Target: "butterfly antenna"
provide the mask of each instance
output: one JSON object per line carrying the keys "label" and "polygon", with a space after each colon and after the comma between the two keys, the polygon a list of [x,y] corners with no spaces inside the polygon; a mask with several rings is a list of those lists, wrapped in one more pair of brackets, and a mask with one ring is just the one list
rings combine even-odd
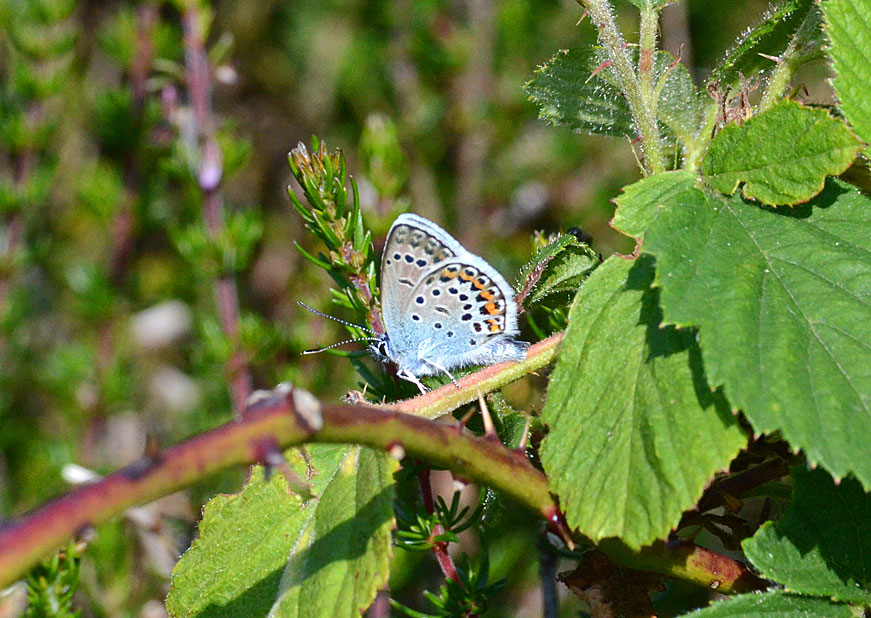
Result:
{"label": "butterfly antenna", "polygon": [[356,338],[347,340],[316,349],[302,351],[301,354],[305,355],[318,353],[344,345],[350,343],[364,341],[377,341],[381,338],[377,337],[366,337],[362,338]]}
{"label": "butterfly antenna", "polygon": [[[334,316],[329,315],[315,309],[298,300],[298,304],[313,313],[319,316],[335,321],[339,323],[366,331],[374,335],[378,334],[368,327],[343,320]],[[353,339],[342,343],[347,343],[351,341],[359,341],[365,339]],[[342,344],[334,344],[338,346]]]}

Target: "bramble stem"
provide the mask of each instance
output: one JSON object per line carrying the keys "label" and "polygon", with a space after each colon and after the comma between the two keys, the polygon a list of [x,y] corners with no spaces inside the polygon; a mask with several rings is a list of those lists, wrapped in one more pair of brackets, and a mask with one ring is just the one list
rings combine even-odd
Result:
{"label": "bramble stem", "polygon": [[[229,466],[262,462],[276,447],[287,448],[312,442],[358,444],[391,451],[399,445],[408,455],[451,470],[462,477],[491,487],[552,523],[560,517],[550,494],[546,478],[522,453],[510,450],[497,441],[464,433],[460,425],[438,423],[408,414],[366,405],[322,405],[304,391],[277,392],[251,406],[240,420],[233,421],[124,468],[96,482],[73,491],[0,528],[0,588],[9,585],[38,560],[85,529],[109,520],[131,507],[173,493]],[[618,564],[683,578],[707,586],[716,584],[719,592],[729,594],[755,589],[760,584],[740,562],[688,544],[673,548],[662,543],[634,552],[616,543],[603,543],[601,548]]]}
{"label": "bramble stem", "polygon": [[[660,173],[666,169],[655,112],[655,107],[651,109],[650,102],[642,94],[641,85],[626,51],[626,44],[616,24],[610,3],[606,0],[578,0],[588,12],[593,22],[599,29],[598,39],[607,51],[616,75],[620,82],[621,88],[627,99],[640,135],[645,168],[648,174]],[[655,29],[653,40],[655,45]]]}
{"label": "bramble stem", "polygon": [[816,58],[821,58],[825,55],[820,45],[813,46],[814,37],[820,25],[821,21],[818,7],[814,6],[810,9],[785,50],[778,60],[760,101],[758,112],[761,113],[769,108],[785,94],[796,70],[805,63]]}

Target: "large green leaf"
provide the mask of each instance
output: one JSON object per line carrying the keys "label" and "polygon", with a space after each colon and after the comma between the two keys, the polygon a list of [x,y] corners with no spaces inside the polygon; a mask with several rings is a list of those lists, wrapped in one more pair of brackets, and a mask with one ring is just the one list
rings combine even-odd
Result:
{"label": "large green leaf", "polygon": [[836,485],[830,475],[821,470],[809,471],[802,468],[794,470],[795,484],[792,504],[780,521],[766,523],[754,536],[743,543],[746,555],[765,577],[784,585],[791,592],[828,597],[837,600],[867,604],[871,602],[871,498],[856,480],[849,478]]}
{"label": "large green leaf", "polygon": [[702,172],[709,185],[727,194],[734,194],[740,183],[744,183],[743,196],[771,205],[792,204],[807,201],[823,189],[826,176],[839,174],[849,167],[861,145],[842,120],[831,117],[826,110],[808,108],[790,100],[782,100],[763,113],[739,125],[734,123],[726,126],[714,139],[702,164]]}
{"label": "large green leaf", "polygon": [[593,272],[575,299],[542,416],[551,428],[542,448],[542,460],[553,490],[557,494],[569,524],[594,540],[616,536],[633,549],[663,537],[678,523],[682,512],[695,503],[713,474],[726,466],[746,441],[723,397],[710,391],[704,376],[693,332],[661,327],[657,290],[650,287],[653,280],[653,261],[646,257],[634,262],[613,256]]}
{"label": "large green leaf", "polygon": [[[167,608],[173,618],[182,616],[297,617],[312,618],[356,615],[371,603],[377,590],[387,582],[391,543],[393,487],[392,474],[396,463],[386,455],[367,448],[338,445],[314,445],[307,447],[311,466],[318,472],[311,482],[314,498],[304,501],[289,492],[285,477],[278,471],[265,480],[262,467],[253,468],[251,479],[240,494],[216,497],[206,505],[198,538],[174,568]],[[303,476],[307,465],[296,451],[290,461]]]}
{"label": "large green leaf", "polygon": [[779,56],[785,49],[789,40],[814,5],[813,0],[785,0],[771,8],[752,26],[745,30],[734,46],[729,50],[714,72],[710,81],[731,84],[738,82],[740,74],[749,76],[772,67],[772,61],[760,55]]}
{"label": "large green leaf", "polygon": [[662,173],[649,177],[642,182],[637,182],[623,189],[623,194],[614,200],[618,206],[611,224],[617,229],[628,235],[640,240],[648,226],[661,209],[695,182],[695,176],[692,172],[681,170]]}
{"label": "large green leaf", "polygon": [[834,602],[825,599],[795,595],[780,591],[773,591],[760,594],[746,594],[734,597],[724,601],[714,602],[710,606],[687,615],[688,618],[852,618],[856,616],[848,605]]}
{"label": "large green leaf", "polygon": [[825,18],[826,28],[831,44],[828,50],[836,76],[833,82],[841,110],[857,134],[867,143],[871,143],[871,99],[868,95],[868,86],[871,82],[871,22],[868,18],[871,13],[871,0],[829,0],[821,4]]}
{"label": "large green leaf", "polygon": [[[684,174],[685,190],[672,185],[667,201],[634,208],[644,219],[625,226],[633,229],[645,226],[644,248],[657,257],[657,283],[662,286],[661,302],[666,322],[681,326],[698,325],[705,368],[712,385],[723,385],[731,403],[742,410],[758,432],[780,431],[794,446],[804,448],[811,460],[821,464],[838,477],[854,471],[866,487],[871,487],[871,453],[866,446],[871,430],[871,213],[871,201],[843,182],[833,181],[814,200],[785,214],[763,209],[736,196],[726,198],[695,187],[692,178]],[[637,195],[648,194],[642,186],[631,190]],[[662,183],[654,176],[641,183]]]}
{"label": "large green leaf", "polygon": [[[607,57],[600,48],[576,48],[561,51],[547,63],[538,68],[535,76],[525,87],[527,94],[539,107],[539,116],[554,125],[567,126],[574,130],[613,136],[634,136],[636,132],[628,103],[622,94],[618,79],[610,67],[601,68]],[[658,117],[667,132],[677,137],[686,144],[690,143],[698,129],[700,108],[696,91],[688,71],[682,64],[674,62],[674,57],[667,52],[658,52],[654,63],[654,79],[658,94]]]}

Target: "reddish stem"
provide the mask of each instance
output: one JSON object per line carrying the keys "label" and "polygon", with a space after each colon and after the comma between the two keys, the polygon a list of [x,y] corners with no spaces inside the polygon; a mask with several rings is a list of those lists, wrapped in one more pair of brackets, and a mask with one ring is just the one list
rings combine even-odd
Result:
{"label": "reddish stem", "polygon": [[[432,546],[432,550],[437,560],[442,571],[446,578],[455,581],[459,581],[459,579],[456,568],[447,550],[448,543],[444,541],[435,541]],[[430,472],[429,468],[423,468],[418,473],[418,478],[423,504],[427,512],[431,515],[435,513],[433,494],[430,479]],[[444,525],[436,524],[433,528],[432,539],[445,533]]]}
{"label": "reddish stem", "polygon": [[[189,0],[182,17],[184,32],[186,69],[189,94],[201,141],[200,146],[201,158],[197,178],[203,197],[203,215],[207,230],[212,239],[217,239],[223,231],[223,209],[220,188],[223,172],[221,154],[215,136],[211,105],[211,88],[208,59],[199,26],[199,14],[197,1]],[[215,282],[215,296],[222,330],[229,340],[233,351],[226,369],[234,408],[237,417],[244,411],[246,402],[251,393],[251,378],[247,357],[241,346],[239,335],[239,306],[237,285],[232,275],[220,275]]]}

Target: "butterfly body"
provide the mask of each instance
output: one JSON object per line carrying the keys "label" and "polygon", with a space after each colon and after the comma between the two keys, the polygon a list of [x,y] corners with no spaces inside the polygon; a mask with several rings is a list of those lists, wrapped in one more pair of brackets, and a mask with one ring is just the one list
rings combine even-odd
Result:
{"label": "butterfly body", "polygon": [[388,232],[382,259],[381,270],[383,335],[370,347],[373,357],[396,366],[398,376],[414,383],[423,391],[419,377],[442,374],[452,377],[450,370],[472,365],[483,365],[525,359],[529,343],[514,340],[517,333],[517,309],[512,288],[498,272],[483,259],[469,252],[439,226],[421,217],[411,214],[401,214]]}

